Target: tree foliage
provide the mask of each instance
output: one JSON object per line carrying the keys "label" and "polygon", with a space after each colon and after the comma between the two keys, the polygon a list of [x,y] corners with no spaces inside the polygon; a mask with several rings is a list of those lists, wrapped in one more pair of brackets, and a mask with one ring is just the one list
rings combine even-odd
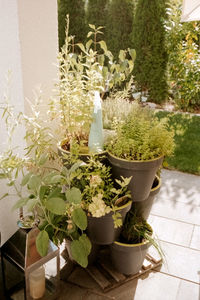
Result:
{"label": "tree foliage", "polygon": [[169,81],[171,90],[171,95],[177,104],[178,108],[185,110],[191,110],[195,108],[200,107],[200,71],[199,73],[200,65],[200,22],[181,22],[182,5],[182,1],[180,0],[179,1],[171,0],[170,5],[167,11],[168,15],[168,19],[166,23],[167,45],[167,49],[169,57],[168,69],[169,71]]}
{"label": "tree foliage", "polygon": [[132,0],[113,0],[109,3],[107,11],[108,17],[107,16],[106,36],[106,40],[109,48],[116,58],[118,54],[120,49],[132,48],[131,46],[131,42],[130,37],[132,30],[133,17],[134,11],[134,5]]}
{"label": "tree foliage", "polygon": [[138,0],[133,25],[132,39],[133,43],[133,47],[136,51],[136,58],[134,70],[135,78],[140,89],[147,92],[150,100],[154,102],[159,103],[166,99],[167,92],[166,74],[167,58],[167,52],[165,48],[165,35],[164,20],[166,17],[166,7],[165,0],[154,0],[150,1],[142,0]]}
{"label": "tree foliage", "polygon": [[97,27],[106,25],[106,7],[109,1],[110,0],[89,0],[88,3],[86,11],[86,23],[89,24],[93,24]]}
{"label": "tree foliage", "polygon": [[70,21],[70,25],[69,34],[75,36],[75,42],[84,42],[85,40],[86,30],[85,19],[84,0],[58,0],[58,24],[59,46],[60,50],[61,48],[65,42],[65,35],[66,19],[66,15],[69,14]]}

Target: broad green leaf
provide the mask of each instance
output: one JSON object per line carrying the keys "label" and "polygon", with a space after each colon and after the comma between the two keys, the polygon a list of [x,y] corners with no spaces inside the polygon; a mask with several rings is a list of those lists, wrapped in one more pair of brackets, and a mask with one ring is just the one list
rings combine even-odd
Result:
{"label": "broad green leaf", "polygon": [[[93,41],[90,39],[86,44],[86,48],[88,51],[91,45],[92,45]],[[92,34],[92,33],[91,32],[91,34]],[[89,36],[88,35],[88,37],[89,37]]]}
{"label": "broad green leaf", "polygon": [[51,180],[51,178],[57,175],[59,175],[59,173],[57,171],[53,171],[51,172],[43,178],[43,181],[47,184],[49,184]]}
{"label": "broad green leaf", "polygon": [[41,201],[44,199],[45,194],[48,189],[48,186],[41,186],[39,192],[39,197]]}
{"label": "broad green leaf", "polygon": [[30,198],[26,205],[28,213],[29,212],[33,211],[33,209],[38,203],[38,198],[32,198],[31,200]]}
{"label": "broad green leaf", "polygon": [[29,182],[28,180],[28,185],[30,189],[34,191],[38,191],[39,188],[41,183],[41,177],[37,175],[32,175],[30,178]]}
{"label": "broad green leaf", "polygon": [[75,187],[71,187],[73,188],[67,190],[65,194],[66,194],[66,198],[70,203],[75,204],[80,204],[81,202],[82,197],[81,193],[79,189]]}
{"label": "broad green leaf", "polygon": [[94,33],[90,31],[89,33],[88,31],[87,38],[88,38]]}
{"label": "broad green leaf", "polygon": [[38,234],[38,235],[36,239],[36,245],[38,253],[42,256],[42,257],[47,255],[48,251],[49,239],[48,233],[44,230],[42,231]]}
{"label": "broad green leaf", "polygon": [[136,57],[136,53],[135,49],[129,49],[129,53],[133,61],[134,61]]}
{"label": "broad green leaf", "polygon": [[30,199],[28,198],[22,198],[18,200],[12,208],[12,210],[14,210],[22,207],[25,206]]}
{"label": "broad green leaf", "polygon": [[78,227],[82,230],[85,230],[87,227],[87,218],[86,214],[83,210],[82,208],[79,208],[75,209],[72,213],[72,219],[73,221],[76,225]]}
{"label": "broad green leaf", "polygon": [[88,255],[84,247],[83,246],[82,242],[79,241],[79,240],[75,240],[71,242],[71,252],[72,256],[76,262],[82,266],[82,267],[86,268],[88,264]]}
{"label": "broad green leaf", "polygon": [[65,194],[61,194],[61,188],[60,187],[56,187],[48,196],[48,199],[53,198],[58,198],[56,197],[61,198],[62,198],[62,195],[65,196],[63,195]]}
{"label": "broad green leaf", "polygon": [[89,27],[94,30],[96,29],[95,25],[91,24],[89,24]]}
{"label": "broad green leaf", "polygon": [[62,215],[65,214],[66,210],[66,204],[62,198],[54,197],[56,198],[51,198],[46,201],[46,208],[53,213],[58,215]]}
{"label": "broad green leaf", "polygon": [[125,60],[125,51],[124,50],[120,50],[119,55],[120,56],[118,56],[121,61]]}
{"label": "broad green leaf", "polygon": [[106,52],[107,52],[107,46],[105,42],[106,41],[101,40],[103,41],[99,41],[99,43],[102,49]]}
{"label": "broad green leaf", "polygon": [[87,254],[89,255],[91,251],[92,245],[89,239],[86,234],[82,234],[79,239],[79,240],[82,244],[85,249]]}
{"label": "broad green leaf", "polygon": [[50,183],[53,184],[59,183],[61,180],[62,182],[63,176],[59,175],[56,175],[54,176],[50,179]]}
{"label": "broad green leaf", "polygon": [[38,165],[41,166],[45,164],[48,158],[48,154],[46,153],[44,154],[42,154],[38,162]]}
{"label": "broad green leaf", "polygon": [[81,43],[78,43],[76,44],[85,54],[86,52],[84,45]]}

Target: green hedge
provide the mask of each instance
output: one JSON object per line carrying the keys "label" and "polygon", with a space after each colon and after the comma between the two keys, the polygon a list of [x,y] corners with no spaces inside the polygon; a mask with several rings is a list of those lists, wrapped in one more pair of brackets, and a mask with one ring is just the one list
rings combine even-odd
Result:
{"label": "green hedge", "polygon": [[166,17],[166,13],[165,0],[156,0],[150,1],[142,0],[138,0],[138,2],[134,18],[132,35],[133,47],[136,51],[136,58],[134,70],[135,78],[140,89],[147,92],[150,100],[154,102],[159,103],[166,99],[167,93],[166,73],[167,61],[167,52],[165,48],[165,37],[164,20]]}

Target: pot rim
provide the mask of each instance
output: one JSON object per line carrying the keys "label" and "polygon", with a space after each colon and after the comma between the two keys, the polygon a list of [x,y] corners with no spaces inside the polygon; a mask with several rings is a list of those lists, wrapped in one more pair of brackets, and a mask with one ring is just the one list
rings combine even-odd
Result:
{"label": "pot rim", "polygon": [[[154,177],[157,178],[158,182],[158,184],[153,188],[152,188],[150,192],[151,192],[155,191],[161,187],[162,182],[161,178],[157,175]],[[154,178],[154,180],[155,180],[155,179]]]}
{"label": "pot rim", "polygon": [[116,159],[127,162],[141,163],[144,162],[150,162],[158,160],[164,157],[164,155],[159,156],[155,158],[147,160],[130,160],[122,158],[120,158],[112,154],[111,152],[107,151],[107,154]]}
{"label": "pot rim", "polygon": [[147,244],[151,242],[147,240],[145,240],[145,241],[140,243],[134,244],[129,244],[116,241],[115,240],[113,244],[118,245],[124,247],[129,247],[129,248],[141,246]]}
{"label": "pot rim", "polygon": [[[130,199],[127,203],[121,206],[114,206],[116,211],[120,210],[132,204],[132,200]],[[120,199],[127,198],[125,197],[129,198],[127,196],[123,196],[119,198],[118,198],[115,203]]]}
{"label": "pot rim", "polygon": [[[123,243],[118,241],[114,241],[113,244],[124,247],[130,247],[128,248],[140,246],[147,244],[148,244],[151,242],[146,239],[144,241],[140,243],[134,244]],[[153,232],[154,234],[152,227],[149,225],[152,231],[151,236],[153,236]]]}
{"label": "pot rim", "polygon": [[[104,155],[102,154],[107,154],[107,152],[105,149],[104,151],[92,153],[92,152],[85,153],[81,153],[80,151],[79,155],[82,156],[90,156],[100,154]],[[62,142],[65,140],[62,140],[58,142],[57,145],[58,149],[66,154],[70,154],[70,151],[68,151],[62,148]]]}

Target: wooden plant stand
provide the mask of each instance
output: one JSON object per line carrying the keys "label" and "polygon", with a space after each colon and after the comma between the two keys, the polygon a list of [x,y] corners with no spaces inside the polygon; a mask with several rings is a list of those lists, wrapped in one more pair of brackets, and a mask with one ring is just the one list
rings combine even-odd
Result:
{"label": "wooden plant stand", "polygon": [[[89,275],[97,284],[103,292],[107,292],[129,281],[139,277],[146,273],[151,271],[162,265],[162,259],[156,253],[149,251],[149,254],[147,254],[142,267],[140,271],[136,274],[132,275],[125,275],[120,273],[115,270],[112,265],[108,254],[106,249],[100,252],[100,254],[94,264],[88,266],[85,270]],[[81,267],[76,264],[70,262],[67,269],[61,278],[63,277],[63,280],[76,285],[76,281],[70,281],[70,274],[72,274],[74,270]],[[77,285],[85,288],[85,285],[80,285],[80,281]]]}

